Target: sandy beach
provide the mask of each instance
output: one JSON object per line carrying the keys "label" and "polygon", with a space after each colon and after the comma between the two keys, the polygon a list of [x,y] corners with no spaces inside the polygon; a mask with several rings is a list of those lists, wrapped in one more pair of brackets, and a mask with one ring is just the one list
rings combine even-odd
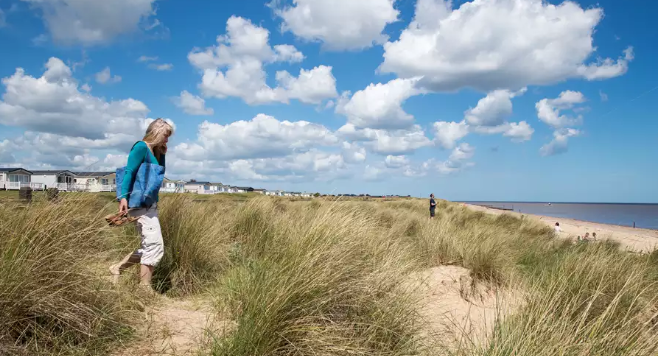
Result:
{"label": "sandy beach", "polygon": [[590,236],[595,232],[597,236],[597,240],[611,239],[620,243],[622,248],[631,251],[648,253],[658,248],[658,230],[654,230],[606,224],[570,219],[552,217],[507,211],[468,204],[463,204],[473,210],[485,212],[491,214],[501,214],[505,213],[518,216],[523,216],[541,221],[549,226],[554,227],[556,221],[560,223],[561,230],[560,237],[567,238],[575,238],[589,232]]}

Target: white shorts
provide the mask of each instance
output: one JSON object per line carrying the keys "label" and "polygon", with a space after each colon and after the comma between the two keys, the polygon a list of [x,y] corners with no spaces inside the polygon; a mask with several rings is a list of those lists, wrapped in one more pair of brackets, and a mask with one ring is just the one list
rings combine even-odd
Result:
{"label": "white shorts", "polygon": [[155,204],[149,208],[143,208],[132,210],[130,213],[131,216],[138,217],[137,223],[137,227],[141,237],[141,246],[134,254],[140,256],[140,264],[150,266],[154,266],[158,264],[164,255],[164,247],[162,234],[158,216],[157,204]]}

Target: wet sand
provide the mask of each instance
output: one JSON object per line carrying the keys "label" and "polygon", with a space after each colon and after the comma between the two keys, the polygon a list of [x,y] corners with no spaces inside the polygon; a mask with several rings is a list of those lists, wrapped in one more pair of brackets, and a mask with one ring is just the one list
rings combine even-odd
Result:
{"label": "wet sand", "polygon": [[473,210],[499,215],[505,213],[517,216],[525,216],[542,222],[553,228],[555,223],[559,221],[561,229],[560,237],[574,239],[578,236],[584,236],[585,233],[589,232],[590,238],[595,231],[598,240],[610,239],[620,243],[622,248],[632,251],[645,253],[650,252],[658,248],[658,230],[645,229],[591,222],[572,219],[559,218],[551,217],[507,211],[468,204],[462,204]]}

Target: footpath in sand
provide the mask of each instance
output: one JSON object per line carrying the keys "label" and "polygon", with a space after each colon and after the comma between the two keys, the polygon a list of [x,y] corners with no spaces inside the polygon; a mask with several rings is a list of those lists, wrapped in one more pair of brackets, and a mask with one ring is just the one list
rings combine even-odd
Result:
{"label": "footpath in sand", "polygon": [[212,336],[218,336],[226,327],[226,323],[215,320],[214,313],[211,306],[205,301],[200,301],[163,298],[151,307],[147,307],[146,311],[141,315],[145,320],[138,322],[138,335],[137,339],[111,355],[116,356],[194,355],[207,348],[212,340]]}
{"label": "footpath in sand", "polygon": [[523,304],[522,292],[503,288],[491,288],[482,283],[476,283],[470,276],[470,270],[459,266],[439,266],[419,272],[414,273],[409,277],[407,286],[411,287],[420,298],[420,305],[419,314],[427,325],[422,335],[432,349],[441,350],[448,354],[473,347],[484,346],[491,336],[497,321],[501,321],[506,317],[514,313]]}
{"label": "footpath in sand", "polygon": [[546,224],[554,228],[555,222],[559,222],[561,229],[560,237],[567,238],[575,238],[589,232],[590,236],[595,232],[597,236],[597,240],[609,239],[620,243],[622,248],[631,251],[643,253],[651,252],[658,247],[658,230],[654,230],[604,224],[571,219],[550,217],[530,214],[524,214],[516,212],[494,209],[476,205],[464,204],[470,209],[498,215],[503,213],[523,217],[531,218]]}

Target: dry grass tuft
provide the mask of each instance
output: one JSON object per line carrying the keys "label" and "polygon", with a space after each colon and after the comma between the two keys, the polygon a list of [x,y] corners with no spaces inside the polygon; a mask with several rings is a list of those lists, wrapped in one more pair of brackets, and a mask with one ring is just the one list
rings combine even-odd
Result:
{"label": "dry grass tuft", "polygon": [[130,330],[125,318],[128,310],[134,307],[130,299],[111,289],[106,281],[98,277],[91,269],[101,257],[99,251],[109,247],[105,238],[107,230],[102,223],[102,211],[90,207],[100,208],[105,204],[92,196],[71,195],[55,204],[46,202],[29,205],[19,210],[9,205],[0,205],[0,305],[0,352],[36,354],[51,354],[67,350],[90,354],[102,351],[115,342],[129,336]]}

